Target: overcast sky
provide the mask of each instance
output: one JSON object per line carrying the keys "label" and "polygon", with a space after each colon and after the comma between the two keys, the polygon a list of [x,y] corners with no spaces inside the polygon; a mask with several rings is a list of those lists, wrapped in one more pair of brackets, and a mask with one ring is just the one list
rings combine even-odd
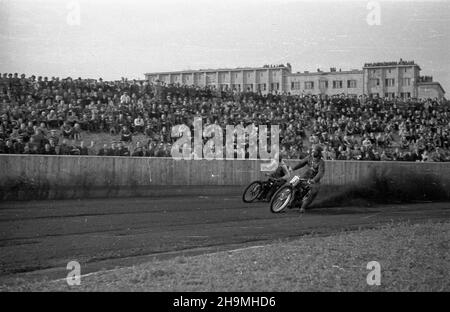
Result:
{"label": "overcast sky", "polygon": [[361,68],[364,62],[381,61],[414,60],[422,67],[422,75],[431,75],[442,84],[446,91],[450,93],[450,1],[379,2],[379,25],[370,25],[367,20],[369,13],[372,23],[376,22],[376,5],[368,7],[369,1],[337,1],[245,0],[201,1],[197,0],[155,1],[121,0],[0,0],[0,72],[14,72],[49,76],[118,79],[122,77],[142,79],[145,72],[227,67],[257,66],[290,62],[294,71],[314,71],[318,68],[328,71],[330,66],[345,69]]}

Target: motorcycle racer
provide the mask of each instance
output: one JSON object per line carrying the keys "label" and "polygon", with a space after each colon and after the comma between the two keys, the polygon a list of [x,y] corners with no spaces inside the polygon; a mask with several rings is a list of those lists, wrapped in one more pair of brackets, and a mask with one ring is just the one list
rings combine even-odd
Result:
{"label": "motorcycle racer", "polygon": [[265,174],[269,176],[269,180],[271,183],[267,186],[271,189],[266,190],[267,192],[266,198],[271,198],[273,194],[277,191],[280,186],[282,185],[289,179],[291,171],[289,167],[282,156],[280,154],[279,159],[279,164],[277,168],[274,172],[270,174]]}
{"label": "motorcycle racer", "polygon": [[310,189],[308,194],[305,199],[304,199],[300,208],[300,212],[304,213],[306,208],[310,205],[317,195],[320,187],[320,179],[324,176],[325,170],[325,163],[323,159],[322,152],[322,147],[319,145],[314,145],[311,150],[311,154],[301,160],[297,165],[293,167],[293,171],[294,171],[303,167],[308,166],[308,168],[301,178],[309,179]]}

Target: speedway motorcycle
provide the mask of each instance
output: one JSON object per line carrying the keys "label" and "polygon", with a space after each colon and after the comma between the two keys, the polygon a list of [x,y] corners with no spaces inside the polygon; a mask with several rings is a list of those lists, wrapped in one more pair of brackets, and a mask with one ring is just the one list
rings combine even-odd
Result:
{"label": "speedway motorcycle", "polygon": [[304,179],[299,177],[298,175],[294,175],[291,179],[278,189],[271,199],[270,208],[271,212],[275,213],[279,213],[288,208],[292,208],[301,206],[302,202],[308,196],[311,189],[310,186],[311,184],[308,179]]}
{"label": "speedway motorcycle", "polygon": [[251,203],[255,201],[270,201],[272,197],[275,192],[274,188],[278,189],[283,184],[282,182],[280,186],[280,180],[272,178],[267,174],[265,175],[270,177],[267,181],[254,181],[247,186],[243,193],[242,198],[243,202],[247,203]]}

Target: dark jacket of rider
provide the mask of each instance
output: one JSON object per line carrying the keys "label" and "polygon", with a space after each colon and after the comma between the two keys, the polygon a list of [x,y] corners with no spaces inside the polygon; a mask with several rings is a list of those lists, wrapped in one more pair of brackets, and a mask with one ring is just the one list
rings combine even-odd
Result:
{"label": "dark jacket of rider", "polygon": [[312,156],[313,155],[308,155],[308,156],[302,159],[292,170],[296,170],[308,165],[308,170],[304,173],[302,177],[308,179],[309,179],[314,183],[319,183],[325,172],[325,163],[323,159],[321,157],[317,158]]}

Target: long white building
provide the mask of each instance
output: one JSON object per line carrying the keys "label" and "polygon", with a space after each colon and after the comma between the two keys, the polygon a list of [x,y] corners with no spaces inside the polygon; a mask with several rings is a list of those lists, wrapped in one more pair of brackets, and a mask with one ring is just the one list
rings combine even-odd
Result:
{"label": "long white building", "polygon": [[343,94],[359,96],[363,94],[382,97],[422,98],[444,98],[445,92],[439,82],[435,82],[431,76],[420,76],[421,67],[413,61],[405,61],[401,60],[397,62],[389,62],[367,63],[360,69],[356,69],[344,71],[332,68],[328,71],[317,70],[316,72],[292,72],[291,64],[273,65],[265,65],[261,67],[254,67],[194,70],[150,73],[145,74],[146,79],[151,82],[161,81],[167,84],[173,84],[203,86],[210,86],[222,90],[230,90],[260,92],[264,94],[279,92],[277,93],[331,95]]}

